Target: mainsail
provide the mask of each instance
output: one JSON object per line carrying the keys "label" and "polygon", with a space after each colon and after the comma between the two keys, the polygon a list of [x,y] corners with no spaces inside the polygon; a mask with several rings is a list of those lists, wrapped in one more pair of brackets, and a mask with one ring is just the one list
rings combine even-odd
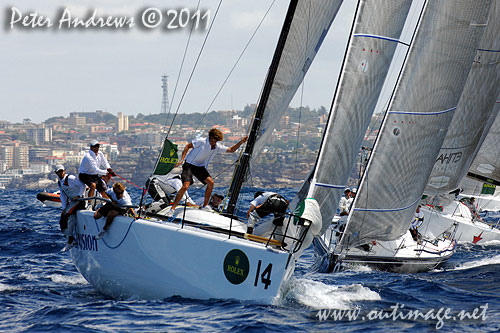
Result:
{"label": "mainsail", "polygon": [[399,1],[382,1],[364,0],[359,3],[353,31],[341,73],[341,77],[334,99],[329,119],[326,127],[308,195],[316,199],[320,205],[321,209],[323,225],[322,231],[326,230],[335,214],[340,197],[346,184],[367,129],[400,37],[411,4],[411,0]]}
{"label": "mainsail", "polygon": [[500,91],[500,0],[492,1],[488,23],[476,53],[472,67],[459,103],[433,169],[425,191],[426,194],[435,194],[446,193],[457,188],[471,165],[483,137],[491,125],[491,115],[494,109],[496,98]]}
{"label": "mainsail", "polygon": [[373,240],[395,240],[407,231],[432,169],[460,98],[486,22],[490,4],[488,0],[475,1],[463,0],[458,1],[434,0],[425,2],[422,16],[417,28],[417,33],[412,43],[395,91],[364,175],[341,241],[342,245],[355,246],[367,243]]}
{"label": "mainsail", "polygon": [[288,107],[320,47],[343,0],[292,0],[290,4],[278,43],[254,117],[251,131],[245,151],[237,168],[229,191],[230,199],[227,211],[232,214],[236,206],[237,198],[246,174],[250,158],[254,161],[265,145],[269,143],[273,131],[277,126],[280,119]]}
{"label": "mainsail", "polygon": [[500,116],[498,116],[500,109],[500,95],[499,95],[495,104],[493,114],[496,118],[487,134],[483,143],[469,170],[468,176],[474,179],[493,184],[500,185]]}

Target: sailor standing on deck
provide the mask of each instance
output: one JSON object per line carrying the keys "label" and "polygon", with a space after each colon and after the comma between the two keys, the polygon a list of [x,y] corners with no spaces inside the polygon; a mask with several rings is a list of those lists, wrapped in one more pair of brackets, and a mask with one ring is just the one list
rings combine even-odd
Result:
{"label": "sailor standing on deck", "polygon": [[67,251],[72,247],[74,240],[73,233],[76,221],[76,213],[78,210],[85,209],[85,202],[75,200],[83,196],[86,186],[78,179],[73,175],[66,175],[64,165],[57,165],[55,168],[55,172],[58,177],[58,184],[60,192],[60,196],[62,207],[62,211],[60,219],[60,226],[61,230],[67,239],[67,244],[63,251]]}
{"label": "sailor standing on deck", "polygon": [[[177,193],[175,200],[168,215],[171,215],[181,200],[184,194],[193,182],[193,176],[207,186],[205,193],[204,202],[202,208],[208,205],[214,185],[214,181],[208,172],[207,167],[210,162],[219,152],[234,153],[243,143],[247,141],[247,136],[243,137],[238,143],[229,148],[219,143],[223,138],[223,134],[219,129],[213,128],[209,131],[208,138],[203,138],[195,139],[184,148],[181,158],[175,166],[176,167],[183,163],[186,157],[186,160],[182,167],[183,171],[181,175],[183,184],[181,189]],[[192,149],[189,153],[187,152]]]}
{"label": "sailor standing on deck", "polygon": [[90,144],[90,149],[84,156],[82,160],[78,171],[79,173],[79,179],[90,188],[88,196],[93,198],[96,188],[103,198],[109,198],[105,191],[106,190],[100,178],[108,173],[112,176],[116,176],[115,175],[103,153],[99,151],[100,145],[97,140],[92,140]]}

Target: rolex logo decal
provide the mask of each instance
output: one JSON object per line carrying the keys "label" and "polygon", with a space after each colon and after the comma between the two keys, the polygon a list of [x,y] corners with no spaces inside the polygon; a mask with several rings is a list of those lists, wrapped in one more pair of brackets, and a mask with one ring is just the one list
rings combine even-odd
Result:
{"label": "rolex logo decal", "polygon": [[248,258],[244,252],[238,249],[234,249],[227,253],[225,257],[223,265],[224,274],[228,281],[234,284],[239,284],[245,281],[248,275],[250,266]]}

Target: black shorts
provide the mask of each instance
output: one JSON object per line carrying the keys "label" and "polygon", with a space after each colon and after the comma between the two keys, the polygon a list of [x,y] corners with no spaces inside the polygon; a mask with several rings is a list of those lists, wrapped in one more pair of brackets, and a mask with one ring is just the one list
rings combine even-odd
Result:
{"label": "black shorts", "polygon": [[126,209],[118,208],[114,206],[110,203],[106,203],[105,205],[98,209],[98,213],[102,216],[107,217],[108,213],[112,210],[118,211],[120,215],[124,215],[125,214],[127,210]]}
{"label": "black shorts", "polygon": [[104,187],[104,183],[98,175],[92,175],[81,173],[79,175],[79,179],[86,185],[90,187],[92,183],[96,183],[96,188],[98,192],[102,192],[106,191],[106,188]]}
{"label": "black shorts", "polygon": [[183,171],[181,175],[181,179],[183,183],[189,181],[191,185],[192,183],[193,185],[193,176],[195,176],[198,180],[204,184],[206,184],[205,180],[209,177],[210,177],[210,175],[206,168],[202,166],[196,166],[185,162],[182,167]]}

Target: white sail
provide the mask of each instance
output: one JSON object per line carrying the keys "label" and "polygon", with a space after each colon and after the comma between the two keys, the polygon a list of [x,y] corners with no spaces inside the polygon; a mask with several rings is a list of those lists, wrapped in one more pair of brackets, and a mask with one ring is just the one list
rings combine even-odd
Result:
{"label": "white sail", "polygon": [[500,91],[500,1],[496,0],[492,2],[487,25],[478,49],[466,84],[451,124],[433,169],[425,191],[426,194],[435,194],[446,193],[457,188],[471,165],[480,144],[483,134],[487,132],[491,123],[490,117],[494,109],[496,98]]}
{"label": "white sail", "polygon": [[357,12],[354,29],[350,41],[339,84],[332,107],[331,114],[328,121],[308,195],[315,198],[320,203],[323,225],[323,232],[327,228],[336,212],[340,197],[345,187],[368,126],[400,37],[411,4],[411,0],[399,1],[381,1],[365,0],[360,2]]}
{"label": "white sail", "polygon": [[280,119],[285,112],[315,57],[341,5],[344,0],[299,0],[288,31],[288,37],[285,42],[273,81],[269,91],[264,87],[260,102],[268,95],[265,106],[252,157],[254,161],[260,154],[264,146],[269,143],[273,131],[278,125]]}
{"label": "white sail", "polygon": [[233,214],[236,208],[238,196],[249,168],[254,164],[265,146],[269,141],[273,132],[296,92],[317,53],[341,5],[344,0],[292,0],[290,4],[271,65],[254,115],[248,141],[239,164],[236,169],[229,191],[229,201],[227,205],[227,212]]}
{"label": "white sail", "polygon": [[355,200],[341,243],[348,246],[354,246],[364,244],[373,240],[393,240],[399,238],[407,231],[436,159],[457,106],[475,55],[489,12],[490,1],[449,0],[433,0],[425,3],[423,14],[420,21],[393,98],[389,107]]}
{"label": "white sail", "polygon": [[500,109],[500,95],[499,95],[495,104],[493,114],[496,118],[487,134],[483,143],[469,170],[469,175],[480,181],[482,177],[484,181],[489,180],[493,180],[493,182],[500,182],[500,116],[498,116]]}

